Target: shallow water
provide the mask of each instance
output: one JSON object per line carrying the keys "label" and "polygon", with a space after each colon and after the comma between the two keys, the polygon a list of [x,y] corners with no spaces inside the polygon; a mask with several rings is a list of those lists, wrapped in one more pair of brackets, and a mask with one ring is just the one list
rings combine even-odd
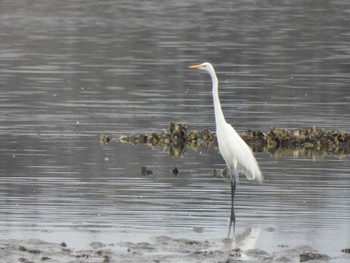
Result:
{"label": "shallow water", "polygon": [[[229,182],[213,177],[213,169],[223,168],[223,161],[216,150],[188,150],[183,158],[170,157],[164,150],[143,145],[134,146],[120,143],[117,139],[120,135],[162,130],[171,121],[186,123],[190,129],[215,129],[209,77],[204,74],[186,69],[189,64],[206,61],[214,62],[220,81],[220,94],[226,119],[239,130],[320,126],[332,129],[350,130],[349,20],[350,4],[346,1],[281,1],[273,4],[269,1],[192,1],[115,1],[67,1],[65,5],[38,0],[27,6],[20,1],[3,1],[0,5],[0,111],[0,196],[0,230],[4,238],[40,238],[56,242],[65,241],[78,248],[96,240],[106,243],[116,243],[122,240],[142,241],[156,235],[171,235],[190,238],[220,240],[226,237],[230,203]],[[257,153],[257,158],[268,181],[263,186],[241,178],[236,199],[237,233],[252,230],[247,246],[273,251],[280,245],[308,244],[330,255],[338,255],[341,249],[350,246],[350,169],[348,156],[325,156],[319,159],[289,155],[277,159],[266,153]],[[115,138],[109,145],[100,145],[98,139],[100,132]],[[150,176],[141,176],[142,165],[154,171]],[[180,172],[175,178],[170,171],[176,166]],[[202,234],[192,230],[202,226]]]}

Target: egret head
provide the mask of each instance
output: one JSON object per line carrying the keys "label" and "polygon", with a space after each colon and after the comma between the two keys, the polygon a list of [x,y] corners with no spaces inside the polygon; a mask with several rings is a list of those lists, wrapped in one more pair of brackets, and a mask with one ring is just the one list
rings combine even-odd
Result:
{"label": "egret head", "polygon": [[213,67],[210,63],[206,62],[204,62],[204,63],[196,65],[189,66],[188,68],[199,69],[203,70],[208,72],[213,71]]}

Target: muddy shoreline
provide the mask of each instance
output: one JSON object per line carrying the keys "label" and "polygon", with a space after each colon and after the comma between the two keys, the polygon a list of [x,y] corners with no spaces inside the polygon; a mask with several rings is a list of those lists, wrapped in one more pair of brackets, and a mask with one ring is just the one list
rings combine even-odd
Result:
{"label": "muddy shoreline", "polygon": [[81,250],[76,250],[69,246],[69,240],[55,243],[46,242],[42,240],[34,239],[25,240],[5,239],[0,239],[0,254],[1,262],[55,262],[59,263],[68,262],[74,263],[81,262],[122,262],[126,263],[131,262],[218,262],[226,263],[233,262],[249,262],[253,263],[264,262],[344,262],[350,262],[350,256],[349,249],[345,249],[339,250],[339,256],[333,257],[320,253],[308,245],[292,247],[285,245],[278,246],[274,252],[270,253],[257,248],[244,250],[237,248],[232,248],[234,243],[228,239],[221,241],[218,247],[218,241],[206,240],[197,240],[173,238],[168,236],[157,236],[152,238],[150,242],[141,242],[137,243],[127,242],[121,242],[117,244],[104,244],[100,242],[92,242],[89,249]]}

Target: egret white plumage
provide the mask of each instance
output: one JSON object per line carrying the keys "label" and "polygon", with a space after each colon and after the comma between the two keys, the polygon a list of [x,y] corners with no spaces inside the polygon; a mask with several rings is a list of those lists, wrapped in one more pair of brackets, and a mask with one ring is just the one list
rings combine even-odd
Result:
{"label": "egret white plumage", "polygon": [[230,173],[231,183],[231,191],[232,205],[230,223],[230,230],[233,223],[235,225],[234,204],[234,197],[236,185],[236,181],[240,173],[244,173],[248,180],[256,180],[261,183],[263,180],[263,175],[252,151],[231,125],[227,123],[221,108],[218,91],[218,80],[213,66],[210,63],[206,62],[201,64],[189,66],[188,68],[204,70],[210,74],[212,81],[212,91],[215,114],[216,132],[219,149],[222,156],[225,161]]}

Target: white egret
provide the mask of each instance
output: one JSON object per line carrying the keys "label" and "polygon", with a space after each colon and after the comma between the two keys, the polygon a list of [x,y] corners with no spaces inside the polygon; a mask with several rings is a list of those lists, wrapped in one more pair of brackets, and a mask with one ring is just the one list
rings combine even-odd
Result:
{"label": "white egret", "polygon": [[206,62],[201,64],[189,66],[188,68],[204,70],[210,74],[212,81],[212,91],[215,114],[216,128],[216,132],[219,150],[229,170],[231,181],[231,191],[232,205],[230,222],[229,235],[232,224],[235,225],[234,204],[234,197],[236,186],[236,181],[240,173],[244,173],[248,180],[256,180],[261,183],[263,180],[263,176],[252,151],[231,125],[226,122],[221,107],[218,91],[218,80],[213,66],[210,63]]}

